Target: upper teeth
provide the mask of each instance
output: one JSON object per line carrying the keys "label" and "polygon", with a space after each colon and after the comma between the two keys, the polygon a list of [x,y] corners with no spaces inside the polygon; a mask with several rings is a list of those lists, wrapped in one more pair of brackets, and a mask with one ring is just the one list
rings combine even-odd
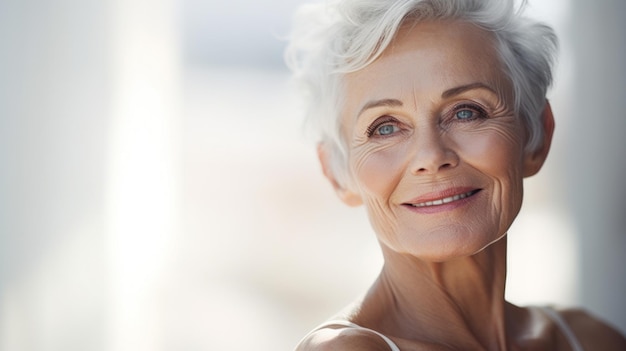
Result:
{"label": "upper teeth", "polygon": [[474,191],[470,191],[470,192],[440,199],[416,204],[410,204],[414,207],[424,207],[435,206],[445,204],[462,199],[463,199],[472,195],[476,192]]}

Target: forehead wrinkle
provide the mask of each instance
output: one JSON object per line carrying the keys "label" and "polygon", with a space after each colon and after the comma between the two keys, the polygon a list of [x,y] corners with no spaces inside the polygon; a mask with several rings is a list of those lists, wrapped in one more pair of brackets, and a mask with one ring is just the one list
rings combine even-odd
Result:
{"label": "forehead wrinkle", "polygon": [[412,86],[413,102],[414,110],[417,110],[419,106],[417,98],[418,95],[417,92],[418,91],[416,86],[417,82],[418,81],[414,80],[412,82]]}
{"label": "forehead wrinkle", "polygon": [[506,79],[506,77],[501,77],[496,81],[494,86],[496,90],[498,99],[498,106],[499,110],[506,111],[514,111],[514,95],[512,87],[512,84],[509,79]]}
{"label": "forehead wrinkle", "polygon": [[[412,79],[410,88],[402,88],[401,94],[407,94],[406,99],[412,101],[412,106],[408,106],[406,107],[414,112],[431,112],[434,106],[439,103],[438,92],[431,91],[432,87],[425,87],[420,85],[423,83],[418,80],[420,79]],[[411,91],[403,91],[406,89]]]}

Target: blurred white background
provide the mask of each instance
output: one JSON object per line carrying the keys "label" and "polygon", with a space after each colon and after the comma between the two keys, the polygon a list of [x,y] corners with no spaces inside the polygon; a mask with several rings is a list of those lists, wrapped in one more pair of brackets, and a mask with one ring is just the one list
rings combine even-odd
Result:
{"label": "blurred white background", "polygon": [[[311,140],[306,140],[301,128],[302,111],[281,59],[291,15],[301,1],[205,0],[1,0],[0,5],[0,299],[0,351],[63,350],[290,350],[308,330],[365,290],[380,269],[381,257],[363,211],[342,206],[322,177]],[[626,122],[621,106],[626,88],[626,43],[624,39],[626,2],[572,0],[532,1],[530,12],[556,27],[562,42],[556,85],[550,94],[558,124],[552,153],[543,172],[528,181],[524,210],[510,232],[509,299],[521,304],[581,305],[626,331],[625,216]]]}

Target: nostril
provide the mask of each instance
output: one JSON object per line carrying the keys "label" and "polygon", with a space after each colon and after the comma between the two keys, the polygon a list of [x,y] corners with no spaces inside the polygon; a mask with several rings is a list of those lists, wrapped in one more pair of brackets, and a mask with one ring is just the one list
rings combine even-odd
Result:
{"label": "nostril", "polygon": [[436,148],[425,148],[421,149],[414,155],[411,166],[411,171],[415,174],[424,174],[435,173],[441,171],[454,169],[457,165],[459,160],[457,154],[451,150],[439,146]]}
{"label": "nostril", "polygon": [[[438,170],[442,170],[444,169],[451,168],[453,167],[451,163],[446,163],[439,166]],[[426,172],[430,169],[426,167],[422,167],[417,170],[417,172]]]}

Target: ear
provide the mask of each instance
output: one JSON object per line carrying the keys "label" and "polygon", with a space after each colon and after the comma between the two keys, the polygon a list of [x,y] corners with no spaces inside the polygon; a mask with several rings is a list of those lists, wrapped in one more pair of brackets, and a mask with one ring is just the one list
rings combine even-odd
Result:
{"label": "ear", "polygon": [[317,149],[318,157],[322,167],[323,173],[333,187],[340,200],[349,206],[354,207],[358,206],[362,204],[362,199],[358,194],[338,182],[334,174],[331,159],[331,152],[328,145],[324,143],[319,143]]}
{"label": "ear", "polygon": [[546,159],[549,152],[555,127],[555,123],[550,103],[546,101],[546,105],[542,114],[542,121],[544,133],[541,146],[533,152],[525,155],[524,164],[524,177],[529,177],[536,174],[542,167]]}

